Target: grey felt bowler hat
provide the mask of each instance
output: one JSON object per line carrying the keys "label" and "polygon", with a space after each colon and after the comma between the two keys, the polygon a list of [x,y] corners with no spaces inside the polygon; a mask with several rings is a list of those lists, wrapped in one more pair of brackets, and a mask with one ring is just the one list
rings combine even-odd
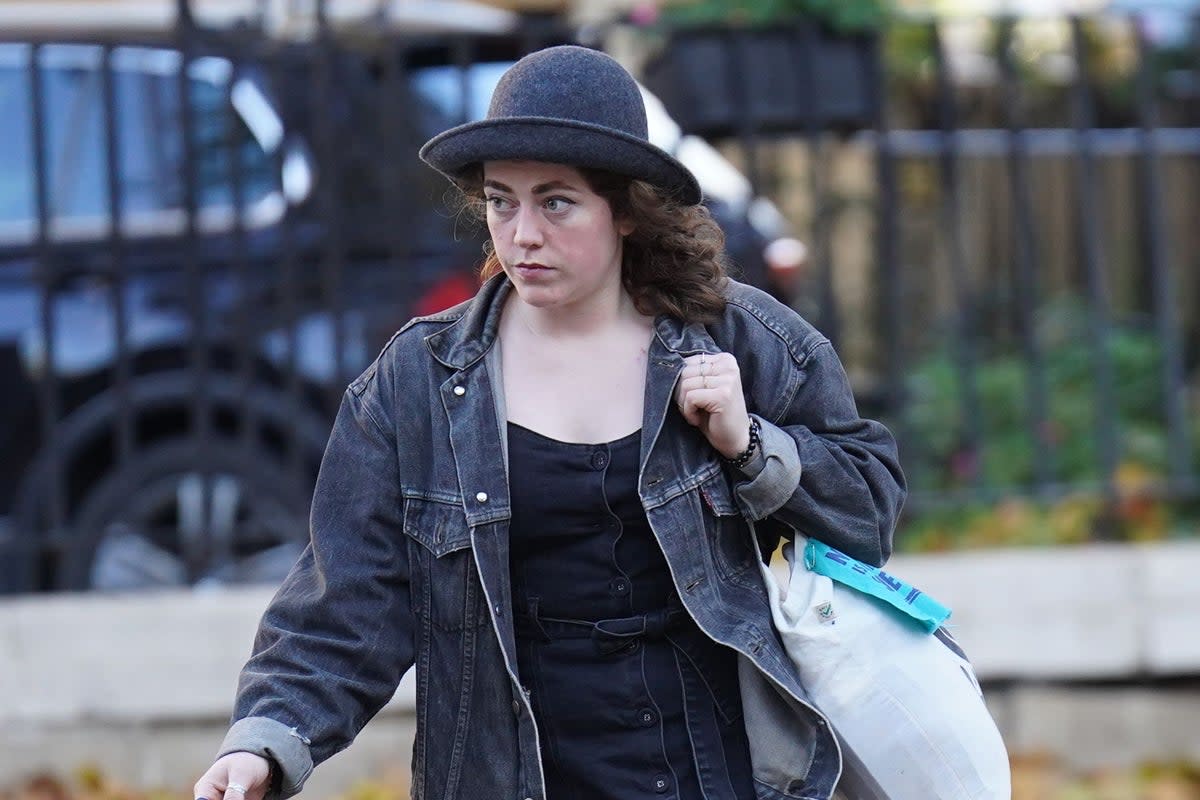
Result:
{"label": "grey felt bowler hat", "polygon": [[544,49],[522,58],[504,73],[495,89],[486,119],[449,129],[426,142],[420,151],[420,158],[457,184],[472,165],[491,160],[534,160],[600,169],[648,181],[687,205],[701,202],[702,194],[694,175],[680,162],[648,141],[645,107],[636,81],[618,62],[602,52],[568,44]]}

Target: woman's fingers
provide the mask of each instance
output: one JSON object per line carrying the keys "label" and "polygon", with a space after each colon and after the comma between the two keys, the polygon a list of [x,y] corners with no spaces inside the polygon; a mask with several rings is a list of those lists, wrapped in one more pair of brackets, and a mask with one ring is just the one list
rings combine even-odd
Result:
{"label": "woman's fingers", "polygon": [[700,429],[712,446],[724,455],[731,457],[745,448],[749,424],[738,363],[732,354],[722,352],[715,354],[702,354],[685,358],[675,394],[676,403],[686,421]]}
{"label": "woman's fingers", "polygon": [[260,756],[246,752],[229,753],[217,760],[197,782],[194,787],[194,798],[206,800],[263,800],[269,788],[270,770],[270,761]]}
{"label": "woman's fingers", "polygon": [[714,354],[704,354],[686,357],[682,374],[684,378],[727,375],[738,375],[738,367],[736,359],[732,354],[723,352]]}
{"label": "woman's fingers", "polygon": [[698,391],[719,390],[727,392],[734,388],[741,389],[740,381],[735,376],[725,375],[708,375],[683,378],[680,382],[680,386],[685,392]]}
{"label": "woman's fingers", "polygon": [[[740,398],[741,388],[740,372],[735,358],[726,352],[717,354],[705,354],[686,358],[681,372],[676,395],[681,404],[686,395],[698,391],[718,390],[718,392],[699,396],[695,399],[702,397],[711,403],[724,397],[732,397],[735,388]],[[721,409],[711,409],[717,411]]]}
{"label": "woman's fingers", "polygon": [[678,403],[680,410],[689,423],[694,424],[704,415],[723,412],[734,400],[733,391],[741,391],[740,383],[735,387],[727,377],[687,378],[680,382],[680,389],[678,393]]}
{"label": "woman's fingers", "polygon": [[724,411],[722,401],[735,401],[739,404],[744,404],[740,373],[736,359],[729,353],[718,353],[686,357],[676,389],[676,398],[682,409],[685,401],[690,400],[692,405],[701,405],[707,410],[717,413]]}

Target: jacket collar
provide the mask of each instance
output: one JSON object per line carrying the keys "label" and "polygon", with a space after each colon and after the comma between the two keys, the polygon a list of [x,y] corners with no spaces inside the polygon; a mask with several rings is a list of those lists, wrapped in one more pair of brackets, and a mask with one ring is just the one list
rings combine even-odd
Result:
{"label": "jacket collar", "polygon": [[[468,301],[462,315],[455,319],[448,316],[449,324],[426,337],[425,341],[433,356],[445,366],[455,369],[464,369],[476,363],[491,350],[497,339],[501,312],[512,285],[505,275],[499,274],[486,281],[472,300]],[[654,323],[655,337],[665,350],[681,357],[701,353],[715,353],[718,349],[708,331],[700,323],[686,323],[667,315],[659,315]]]}
{"label": "jacket collar", "polygon": [[502,272],[487,280],[473,298],[465,303],[465,309],[456,320],[450,313],[445,318],[451,323],[427,336],[425,342],[433,356],[442,364],[453,369],[465,369],[480,361],[494,345],[497,339],[501,314],[505,300],[513,285]]}
{"label": "jacket collar", "polygon": [[685,356],[703,353],[715,353],[719,351],[712,337],[701,323],[685,323],[674,317],[660,314],[655,321],[655,335],[659,343],[668,351],[680,356]]}

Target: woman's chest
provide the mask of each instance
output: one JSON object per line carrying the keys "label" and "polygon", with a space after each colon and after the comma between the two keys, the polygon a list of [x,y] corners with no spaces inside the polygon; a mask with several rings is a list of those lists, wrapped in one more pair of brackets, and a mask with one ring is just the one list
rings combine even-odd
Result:
{"label": "woman's chest", "polygon": [[505,352],[503,358],[503,389],[507,419],[548,436],[565,441],[590,443],[611,441],[627,435],[641,427],[646,383],[646,354],[643,348],[627,348],[576,354],[570,357],[542,359],[517,352]]}

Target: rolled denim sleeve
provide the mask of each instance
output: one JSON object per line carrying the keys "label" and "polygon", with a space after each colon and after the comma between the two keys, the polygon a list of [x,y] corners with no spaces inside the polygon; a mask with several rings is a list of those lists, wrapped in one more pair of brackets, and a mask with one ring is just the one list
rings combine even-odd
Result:
{"label": "rolled denim sleeve", "polygon": [[278,771],[268,792],[268,797],[287,798],[299,793],[314,766],[307,741],[296,727],[289,727],[273,719],[265,717],[247,717],[239,720],[232,725],[220,747],[216,758],[235,752],[250,752],[271,760]]}
{"label": "rolled denim sleeve", "polygon": [[753,519],[763,519],[784,505],[796,489],[802,471],[802,467],[795,441],[784,431],[758,415],[751,414],[760,424],[760,443],[750,461],[739,469],[745,480],[738,485],[738,494],[744,508]]}
{"label": "rolled denim sleeve", "polygon": [[[752,469],[734,487],[744,512],[754,520],[774,519],[805,535],[827,543],[864,562],[882,566],[891,554],[895,527],[906,496],[906,485],[894,437],[882,423],[860,417],[845,371],[830,343],[822,337],[811,337],[803,359],[772,364],[771,370],[795,370],[797,388],[772,420],[761,417],[761,469]],[[768,397],[760,386],[745,387],[755,408],[778,407],[778,396]],[[756,388],[763,396],[755,397]]]}
{"label": "rolled denim sleeve", "polygon": [[402,504],[394,435],[377,399],[376,376],[355,383],[345,394],[320,467],[311,510],[309,544],[277,592],[261,620],[251,656],[240,674],[233,722],[220,752],[249,751],[274,759],[281,773],[273,792],[284,799],[300,791],[313,766],[348,746],[360,729],[391,698],[414,657],[407,551],[402,528]]}

